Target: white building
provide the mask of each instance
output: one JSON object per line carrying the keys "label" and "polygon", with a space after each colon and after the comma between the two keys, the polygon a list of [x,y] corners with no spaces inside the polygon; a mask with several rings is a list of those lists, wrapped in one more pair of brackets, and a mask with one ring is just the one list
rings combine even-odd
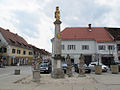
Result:
{"label": "white building", "polygon": [[[79,61],[80,54],[84,54],[85,58],[86,59],[84,59],[86,63],[90,63],[91,61],[95,61],[96,59],[97,54],[99,54],[101,59],[100,59],[102,63],[106,64],[110,62],[110,60],[114,58],[114,60],[118,60],[117,49],[117,45],[115,41],[114,41],[112,37],[107,31],[104,27],[91,27],[90,23],[89,26],[90,27],[69,27],[64,29],[61,33],[61,41],[62,39],[61,43],[62,55],[63,56],[67,57],[66,56],[68,53],[71,57],[71,61],[75,63],[78,63]],[[52,39],[52,53],[54,56],[54,39]]]}

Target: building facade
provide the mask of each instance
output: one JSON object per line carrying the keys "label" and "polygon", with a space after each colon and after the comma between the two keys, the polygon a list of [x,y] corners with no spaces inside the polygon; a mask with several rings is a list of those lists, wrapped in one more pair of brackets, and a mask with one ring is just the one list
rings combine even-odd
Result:
{"label": "building facade", "polygon": [[[104,27],[91,27],[91,25],[88,26],[90,27],[73,27],[65,28],[61,33],[62,45],[61,43],[62,52],[62,56],[66,57],[68,53],[70,55],[72,63],[79,63],[79,60],[80,54],[84,54],[84,59],[86,64],[88,64],[93,61],[96,61],[97,60],[96,57],[97,56],[99,55],[100,59],[101,62],[107,65],[108,64],[109,64],[112,59],[117,60],[118,60],[117,47],[117,45],[113,38],[111,36]],[[54,56],[54,39],[52,39],[52,53]]]}
{"label": "building facade", "polygon": [[34,61],[32,62],[35,62],[35,60],[39,60],[41,62],[49,62],[51,59],[51,54],[47,51],[45,49],[41,49],[36,47],[32,45],[29,45],[32,47],[33,51],[33,59]]}
{"label": "building facade", "polygon": [[11,32],[8,29],[6,30],[2,28],[0,28],[0,47],[1,45],[0,50],[0,59],[2,59],[7,62],[5,63],[8,65],[16,65],[18,63],[22,65],[27,64],[31,64],[33,58],[33,54],[32,47],[30,47],[30,45],[20,36]]}
{"label": "building facade", "polygon": [[110,33],[117,44],[118,59],[120,60],[120,28],[114,28],[106,27],[106,29],[109,33],[109,35]]}

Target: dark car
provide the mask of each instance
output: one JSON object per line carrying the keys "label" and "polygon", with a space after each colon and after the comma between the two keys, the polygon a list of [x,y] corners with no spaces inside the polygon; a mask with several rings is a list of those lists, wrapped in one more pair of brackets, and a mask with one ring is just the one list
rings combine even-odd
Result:
{"label": "dark car", "polygon": [[[85,69],[85,73],[91,73],[91,69],[85,64],[83,66]],[[80,65],[79,63],[74,65],[75,69],[75,72],[79,73],[79,69]]]}
{"label": "dark car", "polygon": [[120,71],[120,61],[115,61],[115,64],[119,66],[119,73]]}
{"label": "dark car", "polygon": [[64,72],[65,74],[66,72],[67,66],[66,62],[62,62],[62,68]]}
{"label": "dark car", "polygon": [[41,63],[40,66],[40,73],[51,73],[51,65],[48,63]]}

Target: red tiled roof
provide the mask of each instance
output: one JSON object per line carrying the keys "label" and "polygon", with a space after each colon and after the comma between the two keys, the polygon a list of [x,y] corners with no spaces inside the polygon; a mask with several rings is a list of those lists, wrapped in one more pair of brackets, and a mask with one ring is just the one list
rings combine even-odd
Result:
{"label": "red tiled roof", "polygon": [[44,49],[37,48],[36,46],[29,44],[33,49],[33,50],[38,52],[44,55],[50,55],[50,53]]}
{"label": "red tiled roof", "polygon": [[11,32],[9,32],[11,31],[7,29],[7,30],[4,29],[0,27],[0,32],[1,32],[3,36],[6,40],[8,43],[8,44],[20,47],[25,48],[31,49],[29,48],[31,48],[25,40],[20,36]]}
{"label": "red tiled roof", "polygon": [[120,40],[120,28],[107,27],[106,26],[106,30],[114,37],[114,40]]}
{"label": "red tiled roof", "polygon": [[96,40],[98,42],[114,42],[114,41],[110,35],[109,34],[104,27],[92,27],[91,29],[92,31],[87,30],[90,28],[86,27],[67,27],[69,28],[65,28],[61,33],[61,39],[64,40]]}
{"label": "red tiled roof", "polygon": [[50,53],[44,49],[41,49],[42,53],[42,54],[46,55],[50,55]]}

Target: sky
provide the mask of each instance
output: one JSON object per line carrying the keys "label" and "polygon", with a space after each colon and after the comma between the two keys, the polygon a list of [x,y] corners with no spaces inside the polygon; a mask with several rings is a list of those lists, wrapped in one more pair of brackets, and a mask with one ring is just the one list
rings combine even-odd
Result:
{"label": "sky", "polygon": [[120,27],[120,4],[119,6],[120,0],[0,0],[0,27],[4,28],[5,29],[9,29],[11,32],[16,33],[24,38],[28,43],[33,45],[39,48],[44,49],[50,52],[52,52],[52,45],[51,40],[54,36],[54,29],[55,27],[53,23],[55,21],[54,14],[56,6],[59,6],[60,12],[60,17],[62,22],[61,27],[61,32],[64,28],[69,27],[88,27],[88,24],[92,24],[93,27]]}

